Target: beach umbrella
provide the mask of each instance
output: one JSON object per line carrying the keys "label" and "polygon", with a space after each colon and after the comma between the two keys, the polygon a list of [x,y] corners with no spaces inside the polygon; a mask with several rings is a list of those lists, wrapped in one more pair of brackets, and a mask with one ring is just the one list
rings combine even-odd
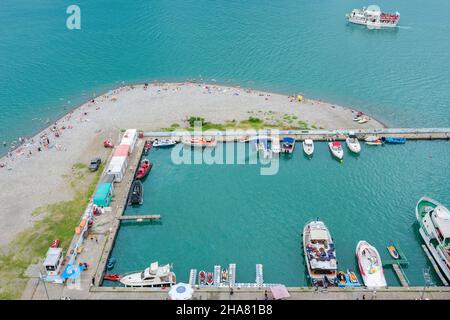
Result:
{"label": "beach umbrella", "polygon": [[284,285],[279,285],[271,287],[270,286],[271,292],[272,294],[274,299],[277,300],[290,297],[290,295],[287,289]]}
{"label": "beach umbrella", "polygon": [[188,300],[192,298],[192,295],[194,291],[191,285],[183,283],[179,283],[171,287],[169,293],[168,293],[172,301],[173,300]]}

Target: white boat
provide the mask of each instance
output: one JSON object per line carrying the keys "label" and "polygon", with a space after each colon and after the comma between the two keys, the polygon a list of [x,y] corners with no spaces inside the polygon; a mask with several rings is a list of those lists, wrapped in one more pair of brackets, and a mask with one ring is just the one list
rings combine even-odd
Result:
{"label": "white boat", "polygon": [[303,230],[303,247],[308,273],[314,285],[325,285],[326,283],[335,284],[337,275],[337,264],[335,247],[330,233],[324,222],[317,220],[306,224]]}
{"label": "white boat", "polygon": [[175,274],[171,271],[171,267],[169,264],[161,266],[158,265],[158,262],[155,262],[150,265],[150,267],[141,272],[136,272],[123,275],[120,279],[120,282],[126,286],[131,287],[166,287],[174,285],[176,282],[176,278]]}
{"label": "white boat", "polygon": [[347,19],[350,23],[361,25],[365,25],[369,29],[392,28],[396,28],[400,18],[400,12],[390,13],[386,13],[381,11],[380,7],[375,5],[371,5],[366,8],[364,7],[361,9],[353,9],[351,13],[345,15]]}
{"label": "white boat", "polygon": [[361,275],[363,279],[364,284],[369,288],[379,288],[386,287],[387,285],[385,278],[381,259],[379,253],[375,247],[371,246],[368,242],[364,241],[359,241],[356,248],[356,255]]}
{"label": "white boat", "polygon": [[365,138],[365,143],[369,145],[382,145],[382,141],[379,137],[375,136],[369,136]]}
{"label": "white boat", "polygon": [[305,139],[302,143],[303,150],[306,155],[308,156],[312,156],[314,151],[314,143],[312,139]]}
{"label": "white boat", "polygon": [[279,139],[273,139],[271,142],[271,149],[273,153],[280,153],[281,151],[281,147]]}
{"label": "white boat", "polygon": [[450,210],[437,201],[427,197],[422,197],[418,202],[416,206],[416,217],[420,225],[419,232],[423,239],[433,258],[446,278],[450,281]]}
{"label": "white boat", "polygon": [[217,145],[217,141],[215,138],[207,137],[209,138],[203,137],[183,137],[182,142],[185,145],[195,147],[214,147]]}
{"label": "white boat", "polygon": [[176,141],[171,139],[155,139],[152,145],[153,147],[158,148],[165,148],[173,146],[176,144]]}
{"label": "white boat", "polygon": [[336,141],[333,141],[328,143],[329,148],[334,157],[335,157],[340,160],[342,160],[344,155],[342,146],[340,142]]}
{"label": "white boat", "polygon": [[366,123],[371,119],[367,117],[362,117],[357,121],[359,124],[362,124]]}
{"label": "white boat", "polygon": [[350,134],[346,139],[346,144],[349,149],[353,152],[356,153],[360,153],[361,149],[361,147],[356,135]]}
{"label": "white boat", "polygon": [[294,152],[295,145],[296,141],[295,138],[289,137],[284,137],[281,142],[281,151],[284,153],[288,153],[290,154]]}

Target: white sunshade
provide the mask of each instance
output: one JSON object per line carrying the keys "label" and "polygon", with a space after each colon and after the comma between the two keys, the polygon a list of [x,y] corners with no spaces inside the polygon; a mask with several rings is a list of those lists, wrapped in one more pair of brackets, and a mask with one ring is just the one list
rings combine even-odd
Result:
{"label": "white sunshade", "polygon": [[311,241],[312,240],[328,240],[328,235],[326,231],[327,230],[319,229],[312,229],[310,232]]}
{"label": "white sunshade", "polygon": [[178,283],[171,288],[168,294],[172,300],[187,300],[191,299],[194,291],[192,287],[188,284],[182,283]]}

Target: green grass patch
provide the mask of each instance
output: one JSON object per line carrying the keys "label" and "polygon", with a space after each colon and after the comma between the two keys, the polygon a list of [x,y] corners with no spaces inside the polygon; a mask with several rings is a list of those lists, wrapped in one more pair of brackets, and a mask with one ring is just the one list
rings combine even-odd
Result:
{"label": "green grass patch", "polygon": [[[67,250],[74,235],[74,229],[78,224],[86,208],[100,178],[104,165],[102,165],[96,173],[88,173],[84,167],[76,170],[73,180],[69,182],[70,187],[74,189],[75,194],[72,200],[59,202],[51,204],[38,208],[33,211],[33,215],[46,213],[45,217],[38,221],[30,228],[20,233],[10,244],[8,250],[0,255],[0,299],[19,299],[27,283],[28,279],[25,272],[30,264],[38,263],[45,255],[53,239],[61,239],[61,247]],[[85,181],[80,180],[80,176],[92,178]]]}

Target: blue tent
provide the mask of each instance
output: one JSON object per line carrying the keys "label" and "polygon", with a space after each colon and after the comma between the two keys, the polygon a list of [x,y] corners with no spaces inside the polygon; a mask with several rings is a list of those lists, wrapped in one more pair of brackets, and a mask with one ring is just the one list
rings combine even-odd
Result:
{"label": "blue tent", "polygon": [[65,269],[62,273],[61,275],[61,279],[65,280],[66,279],[78,279],[81,273],[85,268],[84,265],[79,266],[75,266],[71,264],[68,264]]}

